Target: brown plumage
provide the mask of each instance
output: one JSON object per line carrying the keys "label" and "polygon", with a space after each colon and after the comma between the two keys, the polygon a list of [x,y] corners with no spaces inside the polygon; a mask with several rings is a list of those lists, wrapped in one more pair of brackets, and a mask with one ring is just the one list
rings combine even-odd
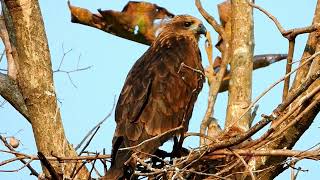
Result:
{"label": "brown plumage", "polygon": [[[198,46],[199,35],[205,33],[205,29],[200,20],[188,15],[175,16],[175,17],[162,26],[156,39],[151,46],[138,61],[134,64],[127,77],[116,107],[115,117],[117,125],[114,135],[111,167],[106,176],[107,179],[116,179],[122,176],[125,168],[124,164],[130,157],[133,150],[129,150],[119,151],[119,148],[130,147],[138,144],[146,140],[163,133],[169,130],[180,126],[184,119],[185,132],[188,128],[189,120],[191,118],[193,107],[199,93],[202,88],[204,80],[203,68],[201,64],[201,55]],[[147,143],[135,150],[142,151],[149,154],[153,154],[164,142]]]}

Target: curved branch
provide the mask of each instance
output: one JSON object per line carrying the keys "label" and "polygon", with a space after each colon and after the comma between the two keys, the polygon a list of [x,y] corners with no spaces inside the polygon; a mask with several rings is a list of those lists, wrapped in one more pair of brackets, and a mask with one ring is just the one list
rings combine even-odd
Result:
{"label": "curved branch", "polygon": [[5,22],[4,16],[1,16],[0,19],[0,36],[2,40],[5,47],[5,50],[7,59],[7,63],[8,69],[7,67],[8,72],[8,76],[15,80],[17,75],[17,69],[15,60],[13,57],[13,50],[10,41],[8,32],[6,27]]}
{"label": "curved branch", "polygon": [[0,73],[0,95],[5,99],[18,111],[30,122],[27,106],[25,104],[24,99],[17,85],[16,84],[9,76],[2,73]]}
{"label": "curved branch", "polygon": [[226,40],[226,38],[224,30],[222,26],[218,24],[216,20],[206,11],[205,10],[202,6],[200,0],[195,0],[195,2],[196,6],[201,14],[206,20],[214,29],[219,35],[221,35],[222,38]]}

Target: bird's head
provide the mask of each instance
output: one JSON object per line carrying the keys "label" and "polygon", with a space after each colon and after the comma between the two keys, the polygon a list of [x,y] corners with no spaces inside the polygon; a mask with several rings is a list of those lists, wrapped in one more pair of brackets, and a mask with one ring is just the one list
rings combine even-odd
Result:
{"label": "bird's head", "polygon": [[179,35],[179,34],[184,35],[193,36],[197,39],[199,39],[199,36],[202,34],[206,35],[207,31],[205,27],[202,22],[198,19],[192,16],[188,15],[177,15],[171,19],[166,21],[157,32],[158,35],[169,33],[171,33]]}

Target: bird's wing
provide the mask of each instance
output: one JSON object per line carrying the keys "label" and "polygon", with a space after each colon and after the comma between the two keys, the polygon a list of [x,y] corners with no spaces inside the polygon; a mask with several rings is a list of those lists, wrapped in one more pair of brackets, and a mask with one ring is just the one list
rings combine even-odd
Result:
{"label": "bird's wing", "polygon": [[135,64],[128,74],[126,81],[124,85],[117,103],[115,115],[116,119],[117,126],[115,136],[126,136],[125,133],[128,124],[133,123],[136,125],[131,128],[131,136],[139,136],[141,133],[141,129],[142,127],[138,121],[139,117],[143,111],[143,110],[147,103],[148,98],[150,95],[152,82],[153,78],[151,73],[147,69],[148,64],[145,64],[145,59],[143,55]]}
{"label": "bird's wing", "polygon": [[158,49],[157,53],[159,53],[161,58],[155,63],[153,63],[151,67],[155,74],[153,79],[151,91],[147,106],[145,108],[139,120],[144,123],[144,128],[148,135],[155,136],[161,134],[169,130],[177,127],[181,125],[182,121],[186,121],[184,125],[188,125],[197,96],[202,87],[203,79],[198,78],[203,75],[193,71],[193,70],[182,67],[182,63],[187,64],[202,72],[203,70],[201,63],[201,59],[198,48],[194,48],[193,44],[187,39],[169,39],[170,42],[162,48]]}
{"label": "bird's wing", "polygon": [[154,136],[158,135],[167,131],[180,125],[182,121],[184,116],[186,116],[186,109],[188,109],[188,102],[190,101],[191,89],[187,87],[187,86],[179,76],[176,76],[169,71],[165,69],[166,73],[158,74],[154,77],[152,89],[151,90],[151,94],[149,98],[148,103],[141,116],[139,120],[144,123],[145,130],[149,135]]}
{"label": "bird's wing", "polygon": [[[163,47],[153,46],[139,59],[133,67],[128,75],[117,104],[116,113],[116,119],[117,123],[116,136],[124,136],[132,141],[140,141],[152,136],[158,135],[166,131],[179,126],[184,118],[189,121],[192,111],[195,98],[192,98],[195,89],[198,88],[199,75],[191,70],[185,69],[181,71],[184,74],[179,74],[179,70],[182,62],[191,61],[200,61],[199,53],[198,49],[192,49],[188,52],[183,51],[188,44],[188,41],[184,42],[181,38],[179,41],[173,41]],[[197,97],[197,92],[195,97]]]}

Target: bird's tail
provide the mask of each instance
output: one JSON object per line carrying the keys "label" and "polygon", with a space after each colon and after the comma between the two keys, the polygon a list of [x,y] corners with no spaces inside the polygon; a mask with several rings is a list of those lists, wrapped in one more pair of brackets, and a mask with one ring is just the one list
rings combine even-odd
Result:
{"label": "bird's tail", "polygon": [[107,172],[105,176],[101,179],[108,180],[113,180],[124,179],[124,177],[123,168],[121,168],[111,167]]}
{"label": "bird's tail", "polygon": [[125,162],[129,159],[131,155],[131,151],[127,150],[119,151],[120,148],[124,148],[125,147],[123,139],[123,137],[114,137],[113,143],[113,147],[111,155],[111,166],[104,177],[103,178],[103,179],[108,180],[112,180],[125,179],[125,176],[127,176],[127,167],[125,166]]}

